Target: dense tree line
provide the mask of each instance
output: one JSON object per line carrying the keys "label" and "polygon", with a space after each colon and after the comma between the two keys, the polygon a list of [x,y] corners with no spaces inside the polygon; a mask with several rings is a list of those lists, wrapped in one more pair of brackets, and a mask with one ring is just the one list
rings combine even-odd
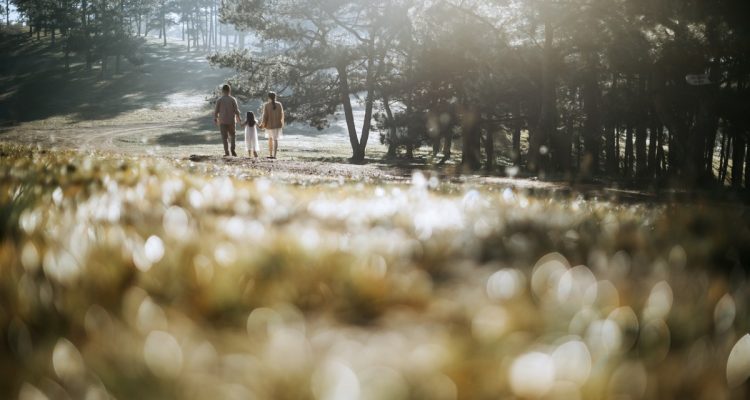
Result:
{"label": "dense tree line", "polygon": [[[53,45],[60,41],[64,52],[66,70],[70,65],[70,54],[82,55],[87,69],[91,69],[94,63],[100,63],[102,75],[107,69],[109,61],[115,59],[115,73],[119,73],[121,58],[126,58],[135,65],[144,62],[138,50],[147,35],[157,35],[166,46],[168,30],[176,28],[181,31],[181,39],[187,43],[188,50],[212,51],[230,47],[244,47],[245,34],[219,22],[220,4],[218,0],[9,0],[24,19],[30,35],[49,36]],[[11,23],[6,12],[6,25]]]}
{"label": "dense tree line", "polygon": [[[377,128],[393,157],[404,147],[408,157],[415,146],[426,144],[445,160],[451,157],[451,148],[460,147],[464,168],[495,170],[498,158],[534,173],[586,177],[603,176],[648,181],[658,178],[693,185],[721,181],[740,187],[750,183],[748,156],[750,56],[750,4],[744,0],[391,0],[379,2],[359,0],[225,0],[221,13],[225,21],[257,35],[263,43],[263,53],[238,52],[213,56],[212,62],[237,69],[241,92],[256,96],[272,88],[287,96],[293,116],[323,128],[329,115],[341,106],[347,122],[354,160],[363,160],[370,132]],[[362,100],[365,111],[364,125],[355,127],[351,101]]]}

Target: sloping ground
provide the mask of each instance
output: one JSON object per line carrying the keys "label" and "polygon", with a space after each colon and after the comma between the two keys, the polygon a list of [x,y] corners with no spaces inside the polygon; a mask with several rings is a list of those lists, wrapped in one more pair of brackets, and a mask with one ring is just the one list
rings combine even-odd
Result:
{"label": "sloping ground", "polygon": [[[272,174],[276,177],[294,178],[304,173],[310,181],[325,178],[402,180],[410,177],[413,169],[427,169],[426,148],[414,162],[387,162],[382,159],[386,150],[374,133],[368,145],[368,164],[352,166],[346,162],[351,152],[344,122],[340,117],[333,119],[330,129],[318,131],[302,124],[293,124],[285,128],[278,161],[254,163],[246,159],[223,159],[219,157],[223,152],[218,131],[213,124],[207,98],[216,87],[232,75],[232,71],[213,69],[201,53],[188,53],[183,45],[171,43],[165,47],[153,41],[144,44],[144,65],[135,67],[123,61],[121,75],[113,76],[110,71],[100,80],[98,70],[86,71],[80,60],[74,60],[70,73],[64,71],[59,48],[27,36],[0,31],[0,51],[4,55],[0,68],[0,143],[35,145],[45,149],[66,148],[85,152],[96,151],[185,159],[196,156],[195,163],[210,163],[207,167],[219,170],[228,175],[251,175]],[[568,183],[551,183],[532,180],[460,175],[455,160],[429,174],[458,182],[570,192]],[[605,197],[639,197],[635,194],[620,193],[604,187],[583,188],[588,193]],[[238,131],[238,154],[244,155],[244,136]],[[256,102],[241,105],[242,111],[255,110],[260,104]],[[364,111],[359,107],[354,110],[358,127]],[[261,156],[267,155],[267,146],[262,144]]]}
{"label": "sloping ground", "polygon": [[[228,71],[212,69],[201,53],[188,53],[180,44],[170,44],[166,47],[149,40],[142,47],[144,65],[134,66],[123,58],[121,73],[114,76],[114,58],[110,63],[110,68],[101,78],[99,65],[95,65],[93,71],[86,71],[82,61],[74,58],[70,71],[65,70],[59,45],[52,45],[47,38],[40,41],[22,34],[0,31],[0,51],[3,55],[3,62],[0,68],[0,94],[0,120],[6,125],[37,121],[47,121],[48,125],[65,121],[69,124],[98,122],[116,120],[134,112],[147,110],[162,111],[171,109],[198,108],[204,104],[204,99],[229,75]],[[143,122],[173,121],[176,116],[171,116],[166,112],[155,112],[151,120],[142,112],[134,115]]]}
{"label": "sloping ground", "polygon": [[[212,123],[211,110],[207,100],[216,87],[232,76],[233,71],[213,69],[201,53],[187,53],[185,46],[178,44],[163,45],[152,41],[143,45],[144,65],[135,67],[123,61],[122,74],[113,77],[111,69],[103,79],[99,79],[98,65],[93,71],[86,71],[79,59],[68,72],[64,71],[59,49],[44,40],[40,42],[25,35],[2,32],[0,36],[0,51],[3,55],[0,84],[0,141],[11,143],[36,144],[69,148],[112,151],[173,157],[187,157],[192,154],[207,155],[222,154],[218,129]],[[349,154],[348,141],[343,121],[334,120],[330,129],[321,132],[302,125],[293,124],[285,129],[286,136],[282,148],[282,156],[289,159],[342,160]],[[381,158],[384,150],[374,137],[369,146],[371,157]],[[242,111],[256,111],[262,98],[241,106]],[[237,140],[242,148],[244,139],[240,133]],[[362,110],[356,110],[356,116],[362,118]]]}

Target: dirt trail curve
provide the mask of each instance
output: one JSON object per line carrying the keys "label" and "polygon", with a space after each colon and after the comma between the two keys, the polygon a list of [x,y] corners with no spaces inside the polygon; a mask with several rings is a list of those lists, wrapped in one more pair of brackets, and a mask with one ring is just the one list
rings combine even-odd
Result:
{"label": "dirt trail curve", "polygon": [[[158,137],[161,133],[173,131],[179,129],[180,124],[176,122],[158,123],[151,122],[148,123],[104,124],[100,125],[67,127],[61,126],[30,126],[6,128],[0,128],[0,140],[4,142],[32,145],[38,145],[45,148],[56,147],[106,151],[136,154],[148,154],[150,138]],[[161,154],[167,156],[170,154]]]}
{"label": "dirt trail curve", "polygon": [[[354,165],[346,162],[350,149],[343,118],[333,118],[331,127],[322,132],[297,124],[286,127],[278,160],[221,157],[222,149],[218,132],[211,122],[211,109],[206,99],[233,71],[211,68],[203,55],[187,52],[185,47],[176,42],[166,46],[152,42],[145,46],[146,55],[144,65],[138,68],[125,66],[123,74],[99,80],[97,71],[84,71],[82,67],[64,74],[51,53],[38,71],[28,71],[30,58],[38,62],[40,55],[29,55],[49,48],[19,36],[3,36],[0,47],[17,50],[26,46],[28,51],[13,51],[2,68],[12,79],[0,80],[0,108],[5,108],[6,113],[0,113],[0,142],[87,151],[101,151],[134,156],[155,156],[204,166],[225,174],[254,176],[269,175],[279,178],[290,177],[290,181],[305,180],[380,180],[401,182],[409,180],[414,169],[430,169],[423,163],[395,165],[381,161],[387,149],[374,138],[368,145],[368,164]],[[426,174],[438,174],[442,179],[461,183],[482,184],[492,181],[495,185],[534,188],[553,188],[552,184],[528,180],[458,176],[455,164]],[[244,139],[238,131],[238,154],[244,154]],[[354,111],[358,124],[364,116],[364,110],[360,106]],[[257,102],[241,105],[243,112],[258,107]],[[261,154],[265,155],[265,146],[261,146]],[[12,119],[2,120],[3,115]]]}
{"label": "dirt trail curve", "polygon": [[[237,149],[240,157],[221,157],[221,145],[216,132],[186,132],[182,122],[168,122],[128,123],[124,124],[104,123],[100,125],[66,127],[56,126],[29,126],[9,128],[0,128],[0,142],[39,146],[46,149],[59,148],[108,152],[124,155],[137,156],[145,155],[219,167],[215,172],[234,175],[264,176],[271,175],[279,179],[292,181],[309,180],[323,181],[344,179],[351,180],[405,181],[411,177],[412,169],[390,166],[377,162],[361,165],[347,163],[338,143],[323,143],[334,153],[329,160],[322,160],[317,152],[309,151],[309,138],[302,135],[287,135],[280,159],[272,160],[262,157],[255,159],[245,156],[244,142],[238,136]],[[179,135],[201,138],[205,143],[159,145],[158,140],[166,135]]]}

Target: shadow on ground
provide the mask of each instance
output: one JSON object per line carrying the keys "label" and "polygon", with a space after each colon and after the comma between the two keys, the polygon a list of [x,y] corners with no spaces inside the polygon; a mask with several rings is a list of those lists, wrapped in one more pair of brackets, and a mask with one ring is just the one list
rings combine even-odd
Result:
{"label": "shadow on ground", "polygon": [[71,54],[71,67],[69,71],[65,70],[60,44],[53,45],[45,38],[38,40],[23,33],[0,31],[0,52],[3,56],[3,61],[0,65],[0,121],[6,124],[40,120],[55,116],[71,116],[73,121],[109,119],[131,111],[146,108],[173,107],[187,100],[182,94],[190,95],[189,101],[195,102],[195,98],[207,97],[215,86],[232,72],[211,68],[202,54],[188,53],[182,45],[172,43],[165,46],[148,41],[142,45],[144,65],[134,66],[123,58],[120,75],[114,76],[114,58],[110,60],[109,68],[101,80],[98,64],[88,72],[81,58]]}

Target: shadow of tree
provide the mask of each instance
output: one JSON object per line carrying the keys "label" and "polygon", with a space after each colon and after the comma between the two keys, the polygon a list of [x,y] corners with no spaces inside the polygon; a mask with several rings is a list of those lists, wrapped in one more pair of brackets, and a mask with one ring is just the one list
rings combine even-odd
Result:
{"label": "shadow of tree", "polygon": [[155,144],[162,146],[178,147],[188,145],[221,145],[221,138],[218,132],[211,133],[201,132],[174,132],[164,134],[157,137]]}
{"label": "shadow of tree", "polygon": [[113,59],[103,81],[99,79],[99,66],[88,72],[80,58],[71,55],[71,71],[65,71],[60,45],[51,45],[45,40],[38,41],[25,34],[0,32],[0,51],[3,55],[3,61],[0,65],[0,120],[6,123],[23,122],[44,119],[55,116],[71,116],[74,121],[109,119],[134,110],[149,108],[170,107],[184,99],[169,97],[175,94],[188,94],[193,99],[207,97],[211,92],[231,71],[211,68],[203,56],[197,53],[187,53],[181,44],[168,44],[165,48],[159,44],[147,42],[141,47],[144,54],[144,65],[136,67],[123,60],[121,64],[121,74],[113,77],[114,65]]}

